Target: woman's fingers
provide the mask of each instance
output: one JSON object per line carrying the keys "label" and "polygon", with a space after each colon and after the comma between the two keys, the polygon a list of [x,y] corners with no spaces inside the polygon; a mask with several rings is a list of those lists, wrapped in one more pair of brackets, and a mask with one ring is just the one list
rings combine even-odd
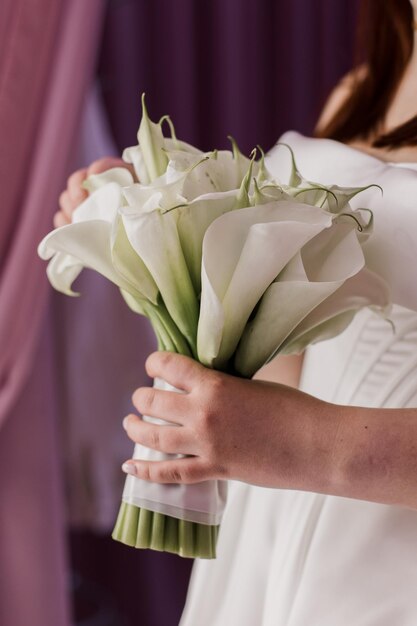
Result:
{"label": "woman's fingers", "polygon": [[184,424],[187,420],[187,415],[191,409],[187,400],[187,395],[172,391],[166,391],[157,389],[153,387],[143,387],[136,389],[132,396],[133,403],[139,413],[166,420],[179,424]]}
{"label": "woman's fingers", "polygon": [[72,214],[77,207],[88,195],[87,191],[82,188],[81,186],[86,177],[87,169],[83,168],[73,173],[67,180],[67,188],[59,195],[59,204],[60,210],[54,215],[53,222],[55,228],[69,224],[72,220]]}
{"label": "woman's fingers", "polygon": [[53,222],[54,228],[58,228],[69,224],[71,222],[70,221],[62,211],[60,211],[55,214],[53,218]]}
{"label": "woman's fingers", "polygon": [[88,194],[86,190],[82,188],[82,184],[87,176],[87,168],[83,168],[76,171],[68,178],[67,185],[67,191],[69,199],[72,204],[73,210],[86,198]]}
{"label": "woman's fingers", "polygon": [[71,198],[67,189],[60,194],[59,199],[59,204],[61,211],[68,221],[71,221],[73,212],[77,205]]}
{"label": "woman's fingers", "polygon": [[187,391],[191,391],[196,384],[197,386],[208,373],[208,369],[189,357],[169,352],[154,352],[148,358],[145,365],[146,371],[151,378],[159,377],[175,387]]}
{"label": "woman's fingers", "polygon": [[165,453],[172,454],[197,454],[198,443],[192,440],[191,432],[182,426],[158,425],[146,422],[132,414],[126,417],[123,421],[123,426],[131,440],[146,447],[158,450]]}
{"label": "woman's fingers", "polygon": [[186,458],[169,461],[151,461],[129,460],[122,465],[123,471],[136,477],[144,480],[159,483],[174,483],[189,484],[220,477],[213,474],[210,468],[198,457],[186,457]]}

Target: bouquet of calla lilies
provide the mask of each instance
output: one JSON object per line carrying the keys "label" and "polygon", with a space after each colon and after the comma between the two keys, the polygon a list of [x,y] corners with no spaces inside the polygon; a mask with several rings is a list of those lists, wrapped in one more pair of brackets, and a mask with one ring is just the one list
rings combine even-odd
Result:
{"label": "bouquet of calla lilies", "polygon": [[[389,307],[389,293],[384,281],[365,267],[362,245],[371,235],[373,217],[369,209],[352,209],[348,202],[364,188],[325,187],[306,180],[299,174],[292,151],[284,145],[291,161],[291,175],[285,183],[267,170],[262,149],[255,150],[249,158],[242,155],[233,139],[231,151],[216,150],[204,153],[176,138],[172,122],[166,117],[156,124],[149,119],[143,97],[143,112],[138,134],[138,145],[124,150],[123,159],[134,166],[135,179],[127,168],[115,168],[88,178],[85,184],[90,196],[75,210],[72,223],[50,232],[39,245],[39,256],[49,260],[47,275],[54,288],[73,296],[71,285],[84,267],[92,268],[116,284],[130,309],[150,318],[160,349],[194,357],[205,366],[248,378],[277,355],[301,352],[308,345],[334,336],[345,329],[357,311],[368,305],[384,315]],[[174,552],[183,556],[215,558],[216,539],[226,499],[226,482],[216,481],[185,485],[152,483],[127,475],[120,511],[112,537],[131,546]],[[133,459],[162,460],[174,457],[136,444]],[[163,123],[169,125],[171,138],[163,137]],[[155,380],[155,386],[172,389],[165,381]],[[171,423],[144,416],[148,420],[174,427]]]}

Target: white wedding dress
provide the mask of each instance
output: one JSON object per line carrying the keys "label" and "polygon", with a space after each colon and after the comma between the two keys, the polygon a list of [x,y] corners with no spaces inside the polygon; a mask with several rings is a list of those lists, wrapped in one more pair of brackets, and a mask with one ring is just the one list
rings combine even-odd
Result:
{"label": "white wedding dress", "polygon": [[[221,527],[216,561],[198,560],[194,565],[187,601],[180,626],[417,626],[417,512],[404,508],[311,493],[261,488],[233,481]],[[370,310],[360,312],[345,332],[336,338],[311,347],[306,351],[300,388],[314,396],[339,404],[380,407],[417,407],[417,313],[396,304],[391,317],[396,330]],[[415,273],[417,264],[417,164],[386,164],[375,158],[330,140],[307,139],[295,133],[288,133],[281,139],[293,147],[299,169],[309,180],[350,185],[378,182],[384,187],[384,201],[374,200],[375,236],[385,243],[384,237],[392,236],[390,255],[371,253],[371,263],[386,263],[378,267],[392,284],[395,302],[417,310],[417,286]],[[271,170],[282,171],[284,148],[273,148],[268,163]],[[369,206],[369,202],[362,197],[356,205]]]}

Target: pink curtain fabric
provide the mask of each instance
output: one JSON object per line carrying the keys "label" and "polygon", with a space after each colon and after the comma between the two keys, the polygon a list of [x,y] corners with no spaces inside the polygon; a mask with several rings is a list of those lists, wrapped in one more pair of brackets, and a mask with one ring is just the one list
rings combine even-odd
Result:
{"label": "pink curtain fabric", "polygon": [[58,195],[65,183],[83,99],[93,71],[104,0],[3,0],[0,4],[0,186],[1,192],[0,267],[0,624],[7,626],[65,626],[69,623],[60,467],[54,421],[54,403],[50,382],[53,378],[51,352],[47,333],[43,333],[48,289],[44,265],[36,256],[37,243],[50,228],[52,215],[56,208]]}

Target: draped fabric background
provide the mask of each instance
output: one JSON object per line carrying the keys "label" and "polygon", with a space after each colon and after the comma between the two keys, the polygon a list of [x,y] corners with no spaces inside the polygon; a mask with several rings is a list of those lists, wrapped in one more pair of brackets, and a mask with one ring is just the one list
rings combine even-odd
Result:
{"label": "draped fabric background", "polygon": [[[351,65],[351,46],[356,0],[151,0],[1,0],[0,7],[0,184],[1,193],[0,271],[0,624],[6,626],[65,626],[69,625],[64,526],[71,521],[71,555],[74,568],[93,583],[83,591],[103,609],[96,621],[84,619],[83,626],[117,625],[172,626],[177,625],[185,593],[190,562],[168,555],[131,550],[107,538],[123,480],[118,463],[130,455],[131,443],[124,438],[120,422],[128,407],[130,390],[143,382],[142,362],[153,345],[148,329],[123,307],[116,290],[90,275],[83,277],[78,286],[87,293],[80,301],[54,295],[52,308],[47,308],[48,288],[43,265],[36,257],[36,244],[49,228],[58,197],[71,170],[100,155],[100,151],[117,150],[136,142],[135,135],[140,116],[140,93],[145,90],[153,119],[169,112],[176,125],[178,136],[205,148],[228,146],[227,135],[232,134],[245,152],[260,144],[267,150],[288,127],[310,133],[327,91]],[[92,87],[94,58],[98,54],[99,93],[85,100]],[[105,104],[112,138],[102,117],[101,101]],[[111,622],[110,598],[120,615]],[[105,3],[107,9],[100,49],[100,34]],[[77,604],[72,623],[82,623]]]}
{"label": "draped fabric background", "polygon": [[[81,294],[81,298],[69,298],[57,292],[52,293],[52,315],[55,320],[54,335],[55,357],[58,371],[57,386],[63,453],[68,523],[75,527],[89,528],[110,534],[119,506],[125,478],[119,466],[131,454],[132,444],[121,427],[122,417],[132,411],[131,396],[134,388],[150,383],[144,369],[145,358],[156,348],[156,342],[150,325],[146,319],[130,311],[114,285],[94,272],[86,271],[77,279],[75,289]],[[79,133],[79,145],[73,164],[73,169],[85,166],[104,155],[117,155],[118,151],[111,136],[98,89],[96,82],[90,86],[85,103]]]}
{"label": "draped fabric background", "polygon": [[284,131],[291,127],[310,134],[329,89],[351,65],[354,22],[358,0],[176,0],[112,0],[108,6],[99,71],[103,93],[109,112],[111,126],[120,149],[132,143],[140,116],[140,93],[146,91],[149,112],[156,119],[168,112],[175,123],[178,136],[207,149],[228,147],[227,134],[233,135],[243,149],[248,152],[259,143],[266,151]]}
{"label": "draped fabric background", "polygon": [[64,183],[86,88],[91,79],[104,5],[102,0],[71,0],[2,0],[0,7],[0,132],[1,140],[0,173],[1,207],[0,256],[0,529],[0,623],[5,626],[63,626],[69,624],[61,469],[56,432],[56,413],[50,331],[45,316],[48,291],[43,265],[36,257],[37,243],[49,228],[58,195]]}

